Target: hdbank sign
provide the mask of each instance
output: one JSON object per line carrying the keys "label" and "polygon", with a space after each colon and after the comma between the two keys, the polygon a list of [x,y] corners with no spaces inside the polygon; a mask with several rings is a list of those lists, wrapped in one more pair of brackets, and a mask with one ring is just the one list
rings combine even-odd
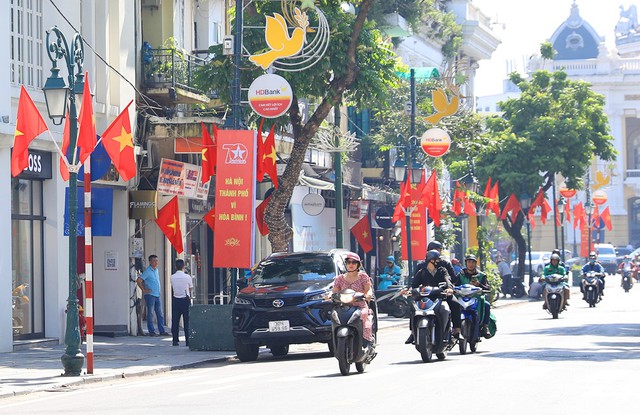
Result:
{"label": "hdbank sign", "polygon": [[286,113],[291,105],[293,96],[292,89],[289,83],[281,76],[274,74],[265,74],[255,79],[249,87],[248,96],[249,103],[254,112],[265,118],[276,118]]}

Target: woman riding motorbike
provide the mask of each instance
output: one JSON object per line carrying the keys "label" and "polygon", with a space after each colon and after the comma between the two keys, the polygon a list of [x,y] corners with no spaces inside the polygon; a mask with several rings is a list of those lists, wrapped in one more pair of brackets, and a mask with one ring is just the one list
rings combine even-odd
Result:
{"label": "woman riding motorbike", "polygon": [[395,259],[392,255],[387,257],[386,265],[383,269],[382,273],[380,276],[380,282],[378,286],[378,290],[383,290],[387,289],[390,285],[394,285],[399,283],[401,275],[401,268],[395,263]]}

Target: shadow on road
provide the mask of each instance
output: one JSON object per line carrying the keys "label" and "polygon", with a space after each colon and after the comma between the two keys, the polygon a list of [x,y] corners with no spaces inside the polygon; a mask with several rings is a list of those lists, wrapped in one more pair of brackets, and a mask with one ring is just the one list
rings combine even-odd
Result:
{"label": "shadow on road", "polygon": [[626,337],[640,337],[640,324],[623,324],[613,323],[611,324],[592,324],[569,327],[564,326],[553,328],[547,328],[540,330],[533,330],[525,332],[512,333],[515,335],[545,335],[582,336],[586,335],[591,336],[603,336]]}

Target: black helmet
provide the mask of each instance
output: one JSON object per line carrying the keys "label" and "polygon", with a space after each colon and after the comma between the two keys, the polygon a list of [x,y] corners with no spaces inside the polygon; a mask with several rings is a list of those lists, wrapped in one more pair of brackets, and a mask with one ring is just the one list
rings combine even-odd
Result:
{"label": "black helmet", "polygon": [[425,260],[427,263],[433,260],[439,260],[440,258],[440,254],[437,250],[433,249],[428,251],[426,256]]}
{"label": "black helmet", "polygon": [[556,254],[560,255],[560,250],[558,249],[554,249],[552,252],[552,254]]}
{"label": "black helmet", "polygon": [[471,254],[470,254],[465,257],[465,262],[469,260],[471,260],[477,262],[477,257],[475,255]]}
{"label": "black helmet", "polygon": [[435,250],[440,250],[442,249],[442,245],[439,241],[435,240],[432,241],[428,243],[427,249],[428,251]]}

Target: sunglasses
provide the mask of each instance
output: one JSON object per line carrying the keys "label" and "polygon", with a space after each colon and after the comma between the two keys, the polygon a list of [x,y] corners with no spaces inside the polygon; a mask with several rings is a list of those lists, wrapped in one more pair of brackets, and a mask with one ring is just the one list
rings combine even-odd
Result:
{"label": "sunglasses", "polygon": [[345,262],[348,264],[356,264],[359,262],[355,260],[346,260]]}

